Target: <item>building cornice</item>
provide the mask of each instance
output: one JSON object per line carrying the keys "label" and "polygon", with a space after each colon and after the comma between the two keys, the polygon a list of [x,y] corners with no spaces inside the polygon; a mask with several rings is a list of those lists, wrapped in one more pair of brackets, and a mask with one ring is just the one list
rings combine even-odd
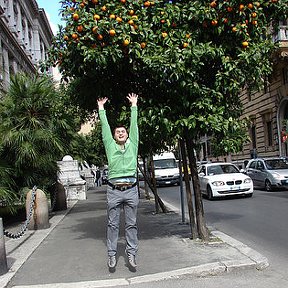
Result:
{"label": "building cornice", "polygon": [[54,36],[49,22],[44,9],[42,8],[40,8],[39,11],[39,21],[42,22],[43,26],[41,24],[42,28],[44,25],[45,29],[43,29],[45,32],[47,40],[49,40],[50,45],[52,44],[52,40],[53,36]]}

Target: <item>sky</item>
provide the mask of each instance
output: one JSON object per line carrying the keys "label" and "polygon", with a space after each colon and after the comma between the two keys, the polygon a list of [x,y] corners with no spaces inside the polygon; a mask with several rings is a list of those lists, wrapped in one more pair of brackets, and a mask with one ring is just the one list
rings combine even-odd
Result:
{"label": "sky", "polygon": [[[61,3],[59,3],[59,0],[36,0],[37,3],[39,7],[44,9],[47,17],[50,23],[53,33],[56,34],[56,33],[58,29],[58,24],[61,24],[61,17],[59,14],[59,10],[61,7]],[[63,21],[62,24],[63,26]]]}

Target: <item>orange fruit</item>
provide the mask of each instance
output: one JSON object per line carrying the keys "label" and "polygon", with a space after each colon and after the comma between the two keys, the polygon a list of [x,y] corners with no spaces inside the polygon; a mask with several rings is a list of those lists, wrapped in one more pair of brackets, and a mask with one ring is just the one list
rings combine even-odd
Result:
{"label": "orange fruit", "polygon": [[81,33],[83,30],[84,29],[82,25],[78,25],[80,26],[77,26],[77,31]]}
{"label": "orange fruit", "polygon": [[109,18],[112,19],[116,19],[116,15],[114,14],[110,14]]}
{"label": "orange fruit", "polygon": [[128,24],[133,25],[134,23],[134,22],[131,18],[128,22]]}
{"label": "orange fruit", "polygon": [[97,34],[98,28],[99,27],[95,26],[92,28],[92,32],[95,34]]}
{"label": "orange fruit", "polygon": [[116,21],[119,23],[122,22],[122,18],[120,17],[116,17]]}
{"label": "orange fruit", "polygon": [[130,16],[134,15],[134,10],[130,10],[129,13]]}
{"label": "orange fruit", "polygon": [[103,35],[99,34],[97,35],[97,39],[101,41],[102,39],[103,41]]}
{"label": "orange fruit", "polygon": [[90,1],[94,4],[97,4],[98,2],[98,0],[92,0]]}
{"label": "orange fruit", "polygon": [[243,41],[242,43],[242,47],[245,48],[247,48],[249,44],[248,41]]}
{"label": "orange fruit", "polygon": [[214,1],[210,3],[210,7],[215,8],[217,5],[216,1]]}
{"label": "orange fruit", "polygon": [[111,37],[115,36],[116,32],[114,29],[110,29],[109,32],[109,34]]}
{"label": "orange fruit", "polygon": [[86,7],[85,6],[85,3],[82,2],[78,5],[82,8]]}
{"label": "orange fruit", "polygon": [[162,37],[165,38],[169,35],[165,32],[162,32]]}
{"label": "orange fruit", "polygon": [[254,8],[253,7],[253,5],[254,4],[250,3],[246,6],[250,9]]}
{"label": "orange fruit", "polygon": [[239,9],[240,11],[244,10],[245,6],[242,4],[239,5]]}
{"label": "orange fruit", "polygon": [[255,12],[254,11],[251,15],[252,18],[256,18],[257,17],[257,13]]}
{"label": "orange fruit", "polygon": [[236,27],[232,27],[232,32],[236,32],[237,30],[237,28]]}
{"label": "orange fruit", "polygon": [[233,10],[233,9],[230,5],[228,8],[227,6],[227,11],[230,12],[234,11]]}
{"label": "orange fruit", "polygon": [[258,21],[257,23],[257,20],[252,20],[252,25],[257,25]]}
{"label": "orange fruit", "polygon": [[123,46],[128,46],[130,43],[129,39],[125,39],[123,42]]}
{"label": "orange fruit", "polygon": [[101,9],[103,12],[107,11],[107,7],[105,5],[101,7]]}
{"label": "orange fruit", "polygon": [[212,20],[211,22],[212,26],[217,26],[218,22],[217,20]]}
{"label": "orange fruit", "polygon": [[78,21],[79,19],[79,15],[76,13],[75,12],[72,16],[74,21]]}
{"label": "orange fruit", "polygon": [[64,35],[63,39],[66,41],[70,40],[68,39],[70,38],[66,35]]}
{"label": "orange fruit", "polygon": [[144,42],[143,41],[140,45],[143,50],[146,46],[146,43]]}
{"label": "orange fruit", "polygon": [[93,15],[93,19],[97,21],[98,19],[99,21],[101,17],[99,16],[101,15],[95,14]]}
{"label": "orange fruit", "polygon": [[189,47],[187,46],[190,45],[186,42],[183,43],[183,48]]}
{"label": "orange fruit", "polygon": [[126,0],[120,0],[121,3],[124,4],[126,3]]}
{"label": "orange fruit", "polygon": [[75,33],[74,33],[70,36],[72,36],[72,39],[77,39],[78,37],[79,36]]}
{"label": "orange fruit", "polygon": [[151,5],[150,1],[145,1],[144,4],[145,7],[149,7]]}

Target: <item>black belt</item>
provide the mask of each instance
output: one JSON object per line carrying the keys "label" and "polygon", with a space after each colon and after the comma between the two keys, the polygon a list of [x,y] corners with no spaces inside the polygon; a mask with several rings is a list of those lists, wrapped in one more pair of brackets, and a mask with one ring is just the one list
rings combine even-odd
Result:
{"label": "black belt", "polygon": [[127,184],[123,185],[115,185],[108,181],[107,184],[109,186],[114,190],[115,189],[122,191],[124,191],[128,189],[130,189],[136,186],[137,184],[137,182],[134,182],[136,183],[125,185]]}

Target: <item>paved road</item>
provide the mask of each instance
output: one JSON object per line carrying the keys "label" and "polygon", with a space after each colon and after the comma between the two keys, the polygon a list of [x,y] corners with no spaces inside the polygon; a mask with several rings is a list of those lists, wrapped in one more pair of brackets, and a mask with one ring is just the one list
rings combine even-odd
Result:
{"label": "paved road", "polygon": [[[268,285],[270,279],[274,284],[267,287],[283,287],[279,284],[284,282],[284,286],[288,287],[288,248],[287,250],[288,236],[287,222],[288,216],[288,191],[280,191],[268,192],[256,189],[252,198],[241,198],[211,201],[203,199],[206,220],[208,224],[221,231],[237,239],[263,254],[269,259],[270,267],[266,270],[255,276],[255,281],[251,287],[265,287],[262,284]],[[180,209],[180,196],[179,187],[158,188],[158,192],[164,201],[166,201]],[[235,279],[239,276],[239,284],[242,276],[238,273]],[[224,278],[229,280],[230,276]]]}

